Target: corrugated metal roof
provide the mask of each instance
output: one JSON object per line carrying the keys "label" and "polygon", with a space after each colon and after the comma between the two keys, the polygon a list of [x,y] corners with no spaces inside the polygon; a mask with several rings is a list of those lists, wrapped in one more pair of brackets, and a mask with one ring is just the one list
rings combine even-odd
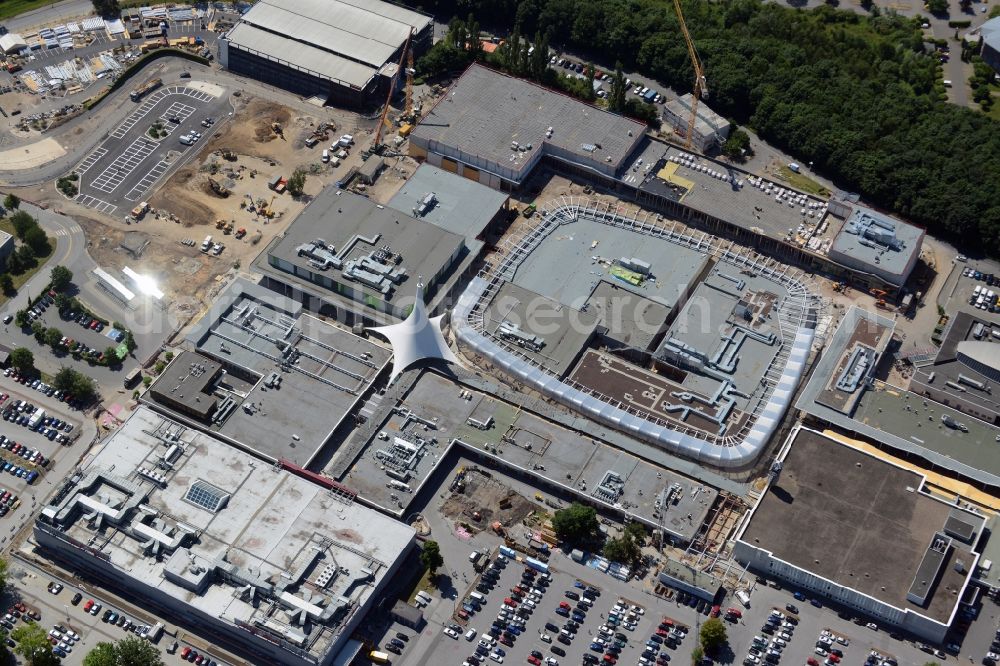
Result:
{"label": "corrugated metal roof", "polygon": [[419,30],[429,21],[428,17],[380,2],[356,0],[297,0],[292,9],[273,0],[261,0],[243,17],[242,21],[271,32],[285,35],[290,39],[343,55],[348,58],[378,67],[385,63],[405,41],[412,26],[417,25]]}
{"label": "corrugated metal roof", "polygon": [[245,23],[240,23],[229,32],[227,39],[231,46],[247,49],[315,73],[322,76],[362,90],[376,74],[376,68],[356,62],[313,46],[293,42],[286,37],[268,32]]}

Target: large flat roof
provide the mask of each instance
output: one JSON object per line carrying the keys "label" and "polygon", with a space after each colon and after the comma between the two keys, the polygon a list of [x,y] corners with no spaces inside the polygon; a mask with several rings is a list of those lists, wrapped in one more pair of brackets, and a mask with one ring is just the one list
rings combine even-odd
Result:
{"label": "large flat roof", "polygon": [[[412,299],[417,278],[422,277],[425,284],[433,284],[461,253],[466,244],[463,237],[394,209],[379,205],[364,197],[329,186],[320,193],[267,249],[268,266],[280,270],[293,280],[297,277],[292,271],[305,271],[348,286],[360,297],[353,300],[363,301],[369,298],[393,303],[400,299]],[[402,279],[385,293],[365,283],[351,279],[331,263],[324,268],[317,264],[315,256],[300,254],[299,247],[318,240],[334,247],[334,254],[346,265],[349,260],[356,260],[386,246],[399,255],[401,261],[391,264],[394,272],[403,272]],[[299,279],[317,290],[324,290],[324,285]],[[332,284],[325,289],[332,293],[336,292]]]}
{"label": "large flat roof", "polygon": [[[167,419],[142,406],[68,479],[43,512],[35,531],[53,525],[66,536],[88,544],[120,573],[120,585],[141,590],[145,585],[232,625],[242,622],[263,632],[293,637],[302,633],[291,615],[301,608],[310,608],[312,629],[301,645],[321,662],[354,614],[362,612],[396,560],[406,552],[415,535],[412,528],[375,511],[338,498],[323,487],[258,460],[210,436]],[[246,584],[254,585],[257,599],[245,596]],[[98,529],[89,518],[101,513]],[[325,576],[332,563],[336,565],[332,577]],[[139,469],[158,476],[156,482]]]}
{"label": "large flat roof", "polygon": [[150,389],[170,392],[174,367],[185,373],[194,357],[226,368],[226,377],[212,389],[220,406],[229,397],[236,403],[222,419],[196,425],[272,460],[285,459],[304,466],[317,454],[343,419],[354,410],[391,358],[391,350],[320,320],[303,311],[300,304],[240,278],[220,293],[209,310],[195,325],[185,340],[199,352],[179,355]]}
{"label": "large flat roof", "polygon": [[[488,463],[496,468],[512,467],[543,482],[611,505],[616,504],[651,524],[659,522],[657,502],[661,492],[677,485],[673,497],[661,519],[666,530],[687,542],[695,537],[718,496],[718,490],[594,438],[591,433],[572,430],[489,394],[475,390],[430,371],[424,371],[400,401],[373,430],[389,435],[386,441],[373,436],[363,446],[355,460],[341,462],[339,478],[363,498],[393,511],[406,512],[406,503],[418,495],[427,479],[442,478],[431,474],[444,459],[443,446],[457,438],[471,451],[455,450],[454,455],[466,457],[472,454],[489,456]],[[387,486],[386,458],[378,452],[389,450],[396,436],[412,442],[420,437],[438,440],[412,462],[409,494]],[[622,480],[621,495],[613,500],[595,495],[608,471],[616,473]],[[492,425],[484,431],[470,423],[470,418],[482,423],[492,419]],[[402,508],[397,507],[392,495],[402,496]]]}
{"label": "large flat roof", "polygon": [[[472,243],[507,203],[508,195],[474,181],[443,170],[424,162],[407,180],[387,204],[392,207],[456,234],[463,236]],[[418,210],[423,200],[430,193],[434,193],[434,203],[423,213]]]}
{"label": "large flat roof", "polygon": [[[645,134],[645,126],[633,120],[613,114],[525,80],[506,75],[474,63],[450,88],[414,129],[411,139],[435,152],[456,158],[515,182],[522,181],[537,161],[543,146],[551,145],[550,153],[612,175],[618,171]],[[530,145],[528,150],[512,149],[513,141],[524,147]],[[551,136],[545,136],[551,127]]]}
{"label": "large flat roof", "polygon": [[[795,190],[787,184],[763,179],[724,163],[670,146],[660,162],[650,170],[639,187],[643,190],[677,201],[688,207],[742,228],[819,253],[823,252],[832,240],[834,228],[838,228],[839,221],[831,221],[826,212],[826,201]],[[726,177],[715,176],[712,172]]]}
{"label": "large flat roof", "polygon": [[513,345],[524,339],[520,346],[523,354],[562,376],[567,372],[585,347],[596,329],[598,318],[592,311],[582,312],[512,283],[504,283],[484,312],[484,330],[496,338],[506,340]]}
{"label": "large flat roof", "polygon": [[[997,446],[1000,429],[976,418],[902,388],[880,382],[865,387],[854,400],[853,413],[843,413],[838,405],[824,404],[824,392],[842,360],[855,333],[859,318],[868,319],[880,326],[894,327],[892,320],[858,308],[848,311],[815,367],[812,376],[800,394],[795,407],[816,418],[874,441],[920,457],[932,464],[993,487],[1000,487],[1000,450]],[[966,426],[966,431],[946,426],[941,420],[944,415]]]}
{"label": "large flat roof", "polygon": [[[686,288],[702,274],[709,261],[705,251],[680,245],[662,237],[651,237],[633,229],[617,227],[583,217],[562,223],[557,231],[546,237],[517,268],[513,281],[525,288],[575,308],[582,308],[602,282],[612,281],[621,288],[672,309],[681,298]],[[638,286],[614,275],[615,265],[622,258],[644,261],[650,265],[649,275]]]}
{"label": "large flat roof", "polygon": [[[922,491],[924,477],[804,428],[795,433],[778,478],[769,486],[739,540],[798,568],[897,607],[923,615],[948,625],[971,571],[975,556],[967,546],[953,539],[953,548],[947,552],[940,577],[928,603],[922,608],[906,599],[934,536],[943,530],[955,507]],[[966,564],[965,574],[957,572],[953,565],[959,559]],[[967,514],[974,523],[983,520]]]}
{"label": "large flat roof", "polygon": [[888,216],[858,204],[852,204],[853,210],[841,227],[830,248],[830,253],[839,253],[849,257],[870,267],[894,275],[904,277],[915,254],[919,254],[923,237],[925,233],[923,229]]}
{"label": "large flat roof", "polygon": [[431,23],[431,17],[403,7],[378,0],[299,0],[291,5],[277,0],[259,0],[226,36],[229,41],[243,47],[295,65],[356,87],[363,87],[406,41],[411,29],[419,33]]}

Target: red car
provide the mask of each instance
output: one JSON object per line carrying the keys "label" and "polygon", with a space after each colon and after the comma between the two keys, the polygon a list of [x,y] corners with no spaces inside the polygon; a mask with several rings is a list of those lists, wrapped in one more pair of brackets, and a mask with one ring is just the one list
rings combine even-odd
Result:
{"label": "red car", "polygon": [[611,654],[605,654],[603,658],[604,662],[605,662],[610,665],[612,665],[616,664],[617,659]]}
{"label": "red car", "polygon": [[562,608],[569,610],[570,606],[568,602],[562,601],[559,603],[559,607]]}
{"label": "red car", "polygon": [[835,654],[832,653],[828,655],[828,659],[833,662],[835,663],[839,663],[840,662],[840,658]]}
{"label": "red car", "polygon": [[533,665],[534,666],[540,666],[540,660],[536,657],[528,655],[527,662]]}
{"label": "red car", "polygon": [[91,609],[95,603],[93,599],[89,599],[85,604],[83,610],[88,613]]}
{"label": "red car", "polygon": [[513,599],[509,597],[504,599],[504,603],[505,603],[511,606],[516,607],[519,603]]}
{"label": "red car", "polygon": [[719,616],[720,615],[720,611],[721,609],[719,605],[714,605],[711,610],[710,615],[710,616],[714,618]]}
{"label": "red car", "polygon": [[819,666],[819,662],[814,658],[811,657],[807,659],[807,662],[808,666]]}
{"label": "red car", "polygon": [[727,609],[726,613],[733,616],[737,618],[741,618],[742,614],[741,610],[732,607]]}

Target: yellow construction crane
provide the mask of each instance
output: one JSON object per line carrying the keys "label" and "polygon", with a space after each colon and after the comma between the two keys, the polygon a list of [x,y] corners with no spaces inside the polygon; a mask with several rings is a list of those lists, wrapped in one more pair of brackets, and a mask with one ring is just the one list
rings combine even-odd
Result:
{"label": "yellow construction crane", "polygon": [[[405,122],[413,122],[415,118],[414,114],[412,94],[413,92],[413,79],[415,74],[413,50],[408,48],[407,51],[407,67],[405,71],[405,98],[404,113],[401,119]],[[412,29],[408,40],[412,38],[413,32]]]}
{"label": "yellow construction crane", "polygon": [[370,150],[371,154],[381,154],[384,149],[382,142],[382,138],[383,128],[392,125],[388,119],[388,114],[393,93],[395,90],[396,78],[403,69],[403,64],[409,51],[412,34],[412,30],[406,41],[403,48],[398,65],[396,74],[390,83],[388,92],[383,111],[381,115],[375,137]]}
{"label": "yellow construction crane", "polygon": [[685,149],[691,149],[694,130],[697,118],[697,107],[701,97],[707,98],[709,94],[702,64],[696,50],[685,21],[681,7],[680,0],[673,0],[674,6],[693,67],[695,79],[692,94],[692,103],[684,145]]}

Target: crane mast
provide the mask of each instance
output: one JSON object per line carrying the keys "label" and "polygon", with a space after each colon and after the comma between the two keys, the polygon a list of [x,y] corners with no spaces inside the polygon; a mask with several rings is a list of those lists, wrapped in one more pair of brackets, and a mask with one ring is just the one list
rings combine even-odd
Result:
{"label": "crane mast", "polygon": [[692,103],[684,145],[685,149],[690,149],[693,141],[693,135],[697,117],[697,107],[701,97],[708,97],[709,93],[703,67],[686,24],[681,7],[680,0],[673,0],[675,11],[677,15],[681,31],[686,44],[694,72],[695,79],[692,94]]}

